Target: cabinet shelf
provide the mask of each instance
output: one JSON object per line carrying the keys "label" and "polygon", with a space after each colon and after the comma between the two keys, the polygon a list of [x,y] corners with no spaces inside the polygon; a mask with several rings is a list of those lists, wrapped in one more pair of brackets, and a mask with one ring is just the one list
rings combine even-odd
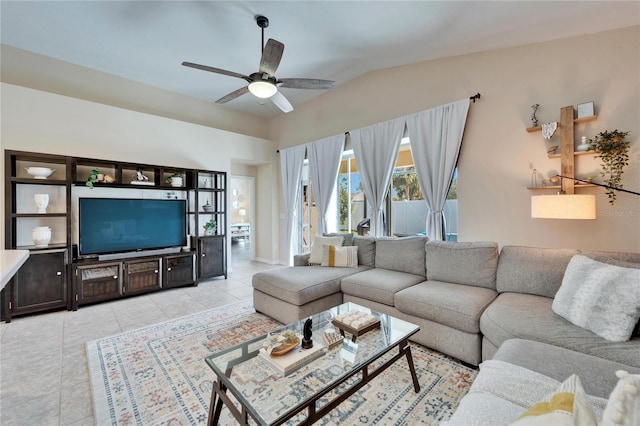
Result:
{"label": "cabinet shelf", "polygon": [[66,180],[61,180],[53,179],[55,180],[45,179],[23,178],[12,177],[9,181],[20,184],[43,185],[55,185],[62,186],[66,185]]}
{"label": "cabinet shelf", "polygon": [[67,245],[63,243],[57,243],[53,244],[49,244],[45,247],[37,247],[34,245],[30,245],[16,246],[16,249],[22,250],[39,251],[57,249],[66,249]]}
{"label": "cabinet shelf", "polygon": [[12,217],[15,218],[32,218],[53,217],[65,217],[68,215],[65,213],[12,213]]}

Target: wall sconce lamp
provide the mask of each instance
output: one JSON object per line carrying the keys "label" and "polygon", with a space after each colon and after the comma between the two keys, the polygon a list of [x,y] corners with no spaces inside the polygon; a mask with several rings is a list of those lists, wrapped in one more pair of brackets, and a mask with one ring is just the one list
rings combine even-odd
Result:
{"label": "wall sconce lamp", "polygon": [[[595,195],[564,194],[561,190],[557,195],[540,195],[531,197],[531,218],[566,219],[596,219],[596,208]],[[556,175],[556,177],[570,179],[576,181],[590,184],[636,195],[640,195],[640,193],[628,190],[561,175]]]}

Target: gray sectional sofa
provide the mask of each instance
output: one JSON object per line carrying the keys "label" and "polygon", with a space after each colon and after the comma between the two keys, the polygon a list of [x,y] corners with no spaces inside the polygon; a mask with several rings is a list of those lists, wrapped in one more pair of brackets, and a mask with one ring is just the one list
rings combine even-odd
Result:
{"label": "gray sectional sofa", "polygon": [[[412,337],[414,341],[474,365],[478,365],[484,360],[503,357],[513,364],[529,368],[553,378],[568,377],[572,366],[588,365],[593,374],[586,378],[585,388],[595,395],[609,395],[614,379],[597,381],[598,377],[618,368],[640,373],[640,335],[636,334],[627,342],[609,341],[566,320],[553,312],[552,304],[570,260],[580,250],[504,246],[500,252],[496,243],[488,242],[459,243],[428,241],[425,237],[375,238],[355,236],[352,244],[358,246],[358,268],[331,268],[319,266],[306,266],[308,256],[296,256],[296,266],[257,273],[253,278],[255,309],[287,324],[343,302],[353,302],[419,325],[421,330]],[[582,252],[597,260],[615,260],[640,264],[640,253]],[[564,359],[563,363],[551,365],[545,362],[545,354],[554,359]]]}

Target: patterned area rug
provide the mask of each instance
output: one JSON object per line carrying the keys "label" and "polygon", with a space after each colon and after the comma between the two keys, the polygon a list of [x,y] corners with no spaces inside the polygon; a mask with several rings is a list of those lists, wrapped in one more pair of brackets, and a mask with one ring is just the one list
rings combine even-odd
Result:
{"label": "patterned area rug", "polygon": [[[189,425],[206,424],[212,384],[216,376],[203,359],[215,351],[263,334],[280,326],[278,322],[255,312],[251,303],[247,301],[205,311],[199,313],[87,343],[87,350],[94,405],[95,424],[132,425]],[[469,388],[477,372],[445,356],[412,343],[412,352],[421,390],[418,394],[414,392],[406,360],[400,360],[317,423],[327,425],[342,424],[436,424],[449,418]],[[223,409],[221,424],[230,425],[235,423],[228,410]]]}

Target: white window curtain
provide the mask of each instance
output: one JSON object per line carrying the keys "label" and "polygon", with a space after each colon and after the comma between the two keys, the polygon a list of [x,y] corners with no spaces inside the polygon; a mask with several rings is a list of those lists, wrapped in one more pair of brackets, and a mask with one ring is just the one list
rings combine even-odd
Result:
{"label": "white window curtain", "polygon": [[426,226],[426,231],[430,240],[443,240],[443,210],[459,153],[469,106],[469,99],[464,99],[459,101],[434,108],[408,116],[406,121],[412,154],[420,186],[428,207]]}
{"label": "white window curtain", "polygon": [[327,226],[327,217],[329,205],[332,199],[336,186],[339,169],[345,138],[345,134],[340,134],[313,142],[306,144],[307,148],[309,163],[309,176],[318,214],[318,225],[316,229],[316,234],[320,235],[328,231]]}
{"label": "white window curtain", "polygon": [[293,253],[293,241],[297,241],[296,234],[295,222],[301,178],[301,175],[305,157],[306,148],[305,144],[294,147],[280,150],[280,158],[281,176],[285,206],[287,211],[286,246],[287,265],[292,265]]}
{"label": "white window curtain", "polygon": [[385,199],[396,160],[405,124],[405,118],[400,118],[359,129],[350,132],[355,157],[361,180],[362,185],[368,204],[373,210],[369,213],[370,221],[369,235],[377,237],[384,235],[384,215],[383,217]]}

